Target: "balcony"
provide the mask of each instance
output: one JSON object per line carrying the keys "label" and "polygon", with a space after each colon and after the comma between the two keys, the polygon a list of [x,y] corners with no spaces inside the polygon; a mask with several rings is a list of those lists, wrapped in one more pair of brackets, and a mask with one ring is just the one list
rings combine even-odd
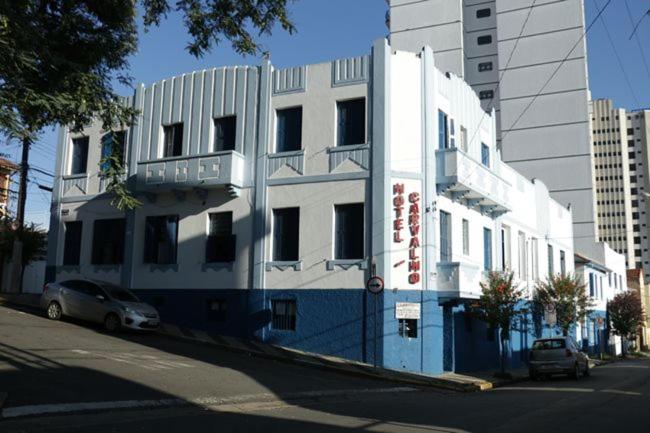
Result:
{"label": "balcony", "polygon": [[439,194],[445,194],[453,200],[462,202],[470,208],[476,208],[483,214],[496,217],[510,210],[509,201],[509,194],[510,184],[500,177],[494,171],[475,160],[465,153],[457,149],[436,150],[437,176],[437,189]]}
{"label": "balcony", "polygon": [[199,155],[172,157],[138,162],[137,171],[137,185],[138,191],[149,192],[172,190],[206,189],[224,186],[236,189],[243,187],[244,179],[245,157],[236,151],[225,151],[221,152]]}
{"label": "balcony", "polygon": [[450,300],[471,299],[478,299],[482,292],[480,282],[484,280],[484,272],[479,266],[474,264],[461,262],[439,262],[437,265],[437,287],[439,300],[442,302]]}

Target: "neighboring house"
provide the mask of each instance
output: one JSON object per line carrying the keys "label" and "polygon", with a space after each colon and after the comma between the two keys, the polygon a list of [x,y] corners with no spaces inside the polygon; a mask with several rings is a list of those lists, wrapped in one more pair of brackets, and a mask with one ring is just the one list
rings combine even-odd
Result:
{"label": "neighboring house", "polygon": [[19,166],[3,158],[0,158],[0,217],[4,217],[8,215],[9,203],[9,195],[11,188],[11,177],[15,172],[19,170]]}
{"label": "neighboring house", "polygon": [[[476,94],[460,77],[437,70],[433,53],[428,47],[417,54],[392,50],[385,40],[378,40],[368,55],[278,70],[267,62],[258,67],[227,67],[198,71],[138,87],[128,103],[141,112],[135,125],[124,132],[123,146],[129,182],[144,204],[125,214],[110,206],[98,169],[105,135],[98,122],[77,134],[61,129],[54,186],[47,273],[48,280],[92,277],[128,286],[159,309],[164,321],[209,332],[237,336],[417,372],[466,371],[493,367],[498,363],[496,334],[464,317],[463,304],[480,296],[480,285],[489,270],[511,269],[529,296],[535,281],[551,273],[574,272],[572,211],[552,200],[542,181],[530,181],[502,162],[496,143],[495,112],[485,113]],[[524,321],[512,334],[510,359],[513,366],[523,365],[536,331]],[[376,297],[363,288],[371,275],[383,277],[386,289]]]}
{"label": "neighboring house", "polygon": [[577,325],[576,334],[583,343],[583,349],[593,355],[598,355],[602,353],[609,353],[617,355],[621,353],[621,339],[613,334],[610,328],[607,312],[607,303],[619,293],[628,289],[624,256],[615,252],[605,244],[600,244],[603,249],[601,256],[606,258],[603,263],[576,253],[575,257],[576,275],[583,283],[588,294],[593,302],[593,310],[586,319]]}
{"label": "neighboring house", "polygon": [[650,345],[650,284],[646,283],[644,276],[644,271],[641,269],[631,269],[627,271],[627,283],[629,288],[638,292],[639,294],[643,310],[645,314],[645,320],[639,331],[639,335],[637,337],[637,347],[643,350],[647,350]]}

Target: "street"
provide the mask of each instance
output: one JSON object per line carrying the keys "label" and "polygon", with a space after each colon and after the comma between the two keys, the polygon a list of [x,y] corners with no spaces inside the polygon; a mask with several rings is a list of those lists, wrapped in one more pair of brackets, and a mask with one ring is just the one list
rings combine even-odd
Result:
{"label": "street", "polygon": [[577,381],[562,377],[540,382],[525,382],[482,393],[465,394],[429,389],[423,389],[254,357],[209,346],[175,340],[153,334],[122,333],[108,336],[97,326],[72,321],[52,322],[32,311],[2,306],[0,310],[0,394],[6,393],[0,432],[275,432],[373,431],[382,432],[644,432],[650,431],[650,361],[632,360],[610,364],[594,369],[591,377]]}

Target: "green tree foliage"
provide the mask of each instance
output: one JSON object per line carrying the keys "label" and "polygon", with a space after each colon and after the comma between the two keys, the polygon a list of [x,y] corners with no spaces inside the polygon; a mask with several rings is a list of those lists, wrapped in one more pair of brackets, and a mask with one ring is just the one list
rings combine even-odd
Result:
{"label": "green tree foliage", "polygon": [[32,262],[40,259],[46,253],[47,239],[47,232],[33,224],[24,227],[22,231],[17,230],[13,221],[7,218],[0,221],[0,256],[3,258],[8,258],[12,256],[14,245],[14,241],[18,238],[22,243],[22,264],[23,268]]}
{"label": "green tree foliage", "polygon": [[[96,118],[100,119],[106,131],[117,130],[133,123],[136,113],[133,108],[122,103],[112,88],[114,82],[131,85],[128,60],[137,51],[138,33],[137,22],[138,4],[142,7],[145,29],[159,24],[171,10],[182,13],[190,38],[188,50],[193,56],[201,56],[223,40],[229,41],[237,52],[244,54],[258,54],[261,48],[253,33],[268,34],[276,23],[291,33],[295,30],[286,13],[286,0],[140,0],[0,0],[0,120],[0,129],[5,135],[23,140],[23,145],[29,145],[46,126],[67,125],[76,132]],[[137,204],[120,177],[111,176],[108,190],[116,195],[115,204],[127,208]],[[124,171],[121,161],[110,159],[116,172]]]}
{"label": "green tree foliage", "polygon": [[625,291],[616,295],[612,300],[608,302],[608,307],[609,317],[615,334],[627,338],[632,338],[636,335],[639,328],[643,323],[645,319],[645,315],[642,306],[641,300],[637,291]]}
{"label": "green tree foliage", "polygon": [[505,359],[510,336],[510,331],[517,317],[520,313],[519,306],[524,297],[523,291],[517,288],[513,283],[513,272],[489,272],[487,283],[480,283],[482,294],[478,301],[468,305],[469,313],[486,323],[490,328],[499,330],[500,342],[500,348],[499,346],[501,373],[505,372],[506,363]]}
{"label": "green tree foliage", "polygon": [[568,335],[571,326],[584,318],[593,308],[594,304],[591,298],[586,293],[585,287],[578,278],[572,275],[567,275],[555,274],[557,275],[547,277],[546,281],[539,281],[537,285],[534,297],[533,302],[545,308],[551,306],[555,308],[557,320],[557,324],[562,330],[564,335]]}

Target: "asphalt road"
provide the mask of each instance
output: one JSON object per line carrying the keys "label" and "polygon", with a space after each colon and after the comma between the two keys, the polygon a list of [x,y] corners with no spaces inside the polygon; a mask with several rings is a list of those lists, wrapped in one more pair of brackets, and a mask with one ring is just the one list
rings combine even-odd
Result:
{"label": "asphalt road", "polygon": [[610,364],[592,370],[592,376],[578,381],[562,378],[541,382],[527,382],[487,392],[466,394],[427,389],[408,388],[403,385],[288,364],[153,335],[126,334],[108,335],[96,327],[76,322],[53,322],[27,311],[0,306],[0,395],[6,393],[0,424],[0,432],[247,432],[514,432],[650,432],[650,361],[634,360]]}

